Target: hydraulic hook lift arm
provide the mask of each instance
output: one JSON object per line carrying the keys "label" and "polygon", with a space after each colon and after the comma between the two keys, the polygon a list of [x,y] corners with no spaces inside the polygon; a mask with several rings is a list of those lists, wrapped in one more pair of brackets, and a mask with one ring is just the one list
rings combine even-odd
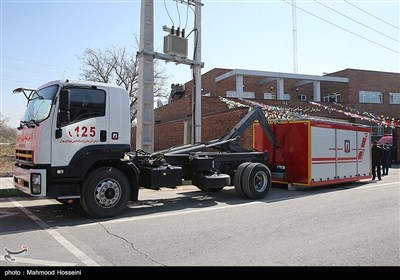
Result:
{"label": "hydraulic hook lift arm", "polygon": [[248,127],[252,125],[255,120],[258,121],[265,135],[266,135],[274,149],[276,148],[277,144],[271,128],[266,118],[263,110],[259,107],[255,107],[250,111],[248,112],[246,116],[241,119],[238,124],[222,137],[219,139],[211,141],[217,143],[214,143],[220,146],[213,147],[221,150],[226,151],[230,151],[239,152],[243,150],[239,143],[239,138]]}
{"label": "hydraulic hook lift arm", "polygon": [[208,148],[213,148],[221,151],[230,152],[240,152],[244,151],[239,142],[240,137],[247,128],[252,125],[255,120],[259,120],[258,121],[265,134],[269,140],[273,148],[276,148],[277,143],[270,126],[264,114],[263,110],[259,107],[255,107],[245,115],[246,116],[241,119],[236,126],[232,128],[229,132],[220,138],[203,143],[198,143],[194,145],[185,145],[169,149],[156,152],[155,154],[165,154],[166,156],[170,155],[185,154],[199,152],[204,150]]}

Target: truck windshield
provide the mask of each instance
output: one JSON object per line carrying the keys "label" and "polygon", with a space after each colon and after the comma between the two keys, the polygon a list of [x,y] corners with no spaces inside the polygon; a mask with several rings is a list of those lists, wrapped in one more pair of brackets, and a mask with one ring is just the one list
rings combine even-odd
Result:
{"label": "truck windshield", "polygon": [[53,101],[58,89],[58,85],[54,85],[41,89],[34,94],[33,99],[29,100],[25,114],[21,122],[29,123],[27,122],[38,122],[42,121],[48,117]]}

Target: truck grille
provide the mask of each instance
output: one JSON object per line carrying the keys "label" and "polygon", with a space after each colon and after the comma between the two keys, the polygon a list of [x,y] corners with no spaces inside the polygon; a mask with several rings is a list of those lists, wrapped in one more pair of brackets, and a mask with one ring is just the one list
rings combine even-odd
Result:
{"label": "truck grille", "polygon": [[16,150],[16,158],[17,162],[19,159],[20,161],[33,162],[33,151],[25,150]]}

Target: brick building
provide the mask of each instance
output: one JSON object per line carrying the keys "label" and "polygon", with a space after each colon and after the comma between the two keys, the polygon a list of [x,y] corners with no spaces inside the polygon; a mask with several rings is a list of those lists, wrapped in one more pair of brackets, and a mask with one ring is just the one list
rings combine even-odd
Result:
{"label": "brick building", "polygon": [[[353,69],[347,69],[321,76],[287,73],[234,69],[236,70],[216,68],[202,75],[202,142],[218,138],[231,128],[247,113],[246,109],[237,108],[229,110],[224,102],[220,101],[219,96],[226,97],[231,99],[243,98],[270,105],[298,108],[311,106],[308,101],[313,101],[329,107],[338,104],[346,108],[351,108],[360,112],[369,112],[376,115],[400,119],[400,73],[383,72]],[[191,136],[192,96],[193,82],[189,81],[183,86],[174,87],[168,104],[155,109],[155,151],[183,144],[190,143]],[[351,122],[372,125],[373,139],[378,139],[386,133],[394,133],[395,146],[400,147],[400,129],[390,129],[343,114],[325,110],[311,113],[315,116],[333,118]],[[242,136],[242,146],[252,148],[252,132],[249,128]],[[132,134],[132,145],[135,145],[135,129]],[[400,159],[399,154],[396,159]]]}

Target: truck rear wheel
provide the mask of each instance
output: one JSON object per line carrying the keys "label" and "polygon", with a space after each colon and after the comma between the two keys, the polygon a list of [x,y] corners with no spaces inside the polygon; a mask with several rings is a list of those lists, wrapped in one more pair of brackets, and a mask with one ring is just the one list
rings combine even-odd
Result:
{"label": "truck rear wheel", "polygon": [[268,193],[271,187],[272,182],[271,178],[271,173],[269,169],[265,164],[259,163],[252,163],[246,167],[242,176],[242,188],[245,194],[248,198],[255,199],[260,199],[265,197]]}
{"label": "truck rear wheel", "polygon": [[86,213],[95,218],[105,218],[115,216],[122,212],[128,203],[130,194],[130,187],[127,177],[120,171],[112,167],[101,167],[89,173],[83,185],[80,202],[82,207],[86,212]]}
{"label": "truck rear wheel", "polygon": [[252,163],[250,162],[245,162],[241,164],[240,164],[236,171],[234,175],[234,184],[236,192],[241,196],[246,196],[243,190],[242,185],[242,179],[243,173],[246,167]]}

